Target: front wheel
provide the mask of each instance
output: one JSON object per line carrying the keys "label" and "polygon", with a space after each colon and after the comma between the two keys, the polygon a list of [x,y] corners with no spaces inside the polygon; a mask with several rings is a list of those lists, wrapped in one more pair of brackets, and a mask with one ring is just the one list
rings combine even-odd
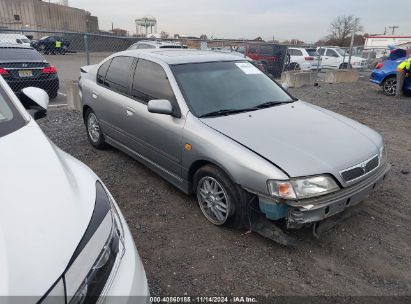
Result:
{"label": "front wheel", "polygon": [[238,228],[242,227],[244,215],[247,214],[247,208],[245,191],[241,189],[231,181],[227,175],[220,169],[211,165],[205,165],[198,170],[194,176],[194,190],[196,194],[197,201],[202,212],[206,219],[215,225],[220,226],[228,226]]}
{"label": "front wheel", "polygon": [[389,77],[384,80],[382,84],[383,93],[388,96],[394,96],[396,93],[397,82],[395,77]]}
{"label": "front wheel", "polygon": [[105,141],[104,135],[101,130],[99,121],[95,113],[90,109],[88,109],[85,116],[85,123],[87,131],[87,135],[90,142],[95,148],[99,149],[103,149],[107,147],[107,145]]}

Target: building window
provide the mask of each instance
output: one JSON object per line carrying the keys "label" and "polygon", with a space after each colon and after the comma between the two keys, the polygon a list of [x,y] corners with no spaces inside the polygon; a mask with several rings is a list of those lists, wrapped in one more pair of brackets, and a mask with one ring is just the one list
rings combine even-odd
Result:
{"label": "building window", "polygon": [[16,21],[20,21],[20,15],[16,14],[14,16],[14,20]]}

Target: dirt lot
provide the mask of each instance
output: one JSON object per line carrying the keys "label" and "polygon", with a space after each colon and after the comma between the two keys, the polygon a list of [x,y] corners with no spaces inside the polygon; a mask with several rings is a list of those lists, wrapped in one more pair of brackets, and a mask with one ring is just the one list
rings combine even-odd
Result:
{"label": "dirt lot", "polygon": [[89,146],[80,114],[60,109],[50,110],[48,117],[39,122],[44,131],[56,144],[88,165],[98,174],[111,190],[127,220],[144,263],[152,295],[254,295],[258,296],[287,295],[411,295],[411,289],[411,131],[411,97],[398,100],[383,95],[378,89],[364,79],[354,84],[324,85],[291,90],[295,96],[355,119],[381,132],[385,139],[389,160],[393,166],[391,174],[384,184],[363,203],[360,213],[327,232],[319,241],[313,237],[309,229],[293,233],[300,241],[300,245],[294,249],[282,247],[255,234],[215,227],[205,220],[193,197],[188,197],[140,164],[117,150],[98,151]]}

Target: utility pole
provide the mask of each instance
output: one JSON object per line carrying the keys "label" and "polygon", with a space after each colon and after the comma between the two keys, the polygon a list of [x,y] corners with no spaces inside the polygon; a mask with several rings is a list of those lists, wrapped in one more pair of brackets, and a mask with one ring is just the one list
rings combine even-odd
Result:
{"label": "utility pole", "polygon": [[392,29],[392,35],[394,35],[396,29],[400,28],[399,27],[398,25],[394,25],[392,26],[388,26],[389,29]]}
{"label": "utility pole", "polygon": [[[347,68],[350,69],[351,67],[351,63],[352,51],[354,42],[355,34],[357,30],[358,22],[359,24],[359,20],[357,17],[353,25],[353,28],[351,38],[349,53],[348,64]],[[343,61],[343,65],[344,67],[344,63]]]}

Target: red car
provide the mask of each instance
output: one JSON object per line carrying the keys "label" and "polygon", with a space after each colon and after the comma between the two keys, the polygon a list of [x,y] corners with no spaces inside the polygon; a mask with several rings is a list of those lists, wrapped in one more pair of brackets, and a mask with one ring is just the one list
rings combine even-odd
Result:
{"label": "red car", "polygon": [[249,44],[245,46],[245,55],[250,58],[257,62],[261,65],[264,71],[271,74],[275,77],[279,77],[284,69],[284,67],[287,62],[287,46],[269,43],[262,44]]}

